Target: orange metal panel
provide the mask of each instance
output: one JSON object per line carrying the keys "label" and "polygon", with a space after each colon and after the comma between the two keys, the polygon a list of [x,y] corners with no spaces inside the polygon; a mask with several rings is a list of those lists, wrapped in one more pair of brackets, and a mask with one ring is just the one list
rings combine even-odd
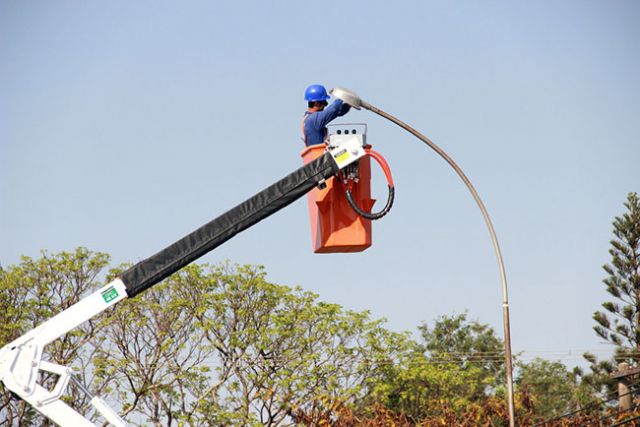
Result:
{"label": "orange metal panel", "polygon": [[[361,252],[372,245],[372,236],[371,221],[361,217],[352,209],[345,197],[343,185],[333,177],[326,181],[326,187],[321,190],[316,188],[307,194],[307,198],[310,218],[313,249],[315,253],[330,253]],[[359,181],[352,190],[356,203],[366,211],[370,211],[376,201],[371,198],[370,183],[371,177],[370,158],[366,156],[359,160]],[[301,152],[304,165],[322,155],[325,151],[325,143],[308,147]]]}

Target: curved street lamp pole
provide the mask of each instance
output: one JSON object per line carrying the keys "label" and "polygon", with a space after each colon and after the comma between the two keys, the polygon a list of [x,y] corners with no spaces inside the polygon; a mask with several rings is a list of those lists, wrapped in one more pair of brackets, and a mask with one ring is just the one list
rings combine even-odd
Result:
{"label": "curved street lamp pole", "polygon": [[470,181],[458,165],[439,147],[428,138],[410,126],[393,116],[366,102],[353,92],[342,88],[336,88],[331,91],[332,95],[342,100],[356,109],[365,108],[396,124],[416,137],[426,144],[445,160],[456,172],[468,188],[481,211],[490,234],[498,264],[502,287],[503,298],[502,302],[505,345],[505,365],[507,386],[509,421],[509,427],[515,427],[514,391],[513,384],[513,372],[510,331],[509,308],[508,299],[507,282],[503,259],[495,231],[487,210],[477,192]]}

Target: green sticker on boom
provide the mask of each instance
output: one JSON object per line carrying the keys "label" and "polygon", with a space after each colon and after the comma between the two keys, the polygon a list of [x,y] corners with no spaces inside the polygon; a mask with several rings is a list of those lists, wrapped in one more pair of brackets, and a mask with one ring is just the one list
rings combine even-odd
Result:
{"label": "green sticker on boom", "polygon": [[101,294],[105,302],[108,303],[112,301],[118,297],[119,295],[116,289],[112,286],[113,287],[110,287],[104,291]]}

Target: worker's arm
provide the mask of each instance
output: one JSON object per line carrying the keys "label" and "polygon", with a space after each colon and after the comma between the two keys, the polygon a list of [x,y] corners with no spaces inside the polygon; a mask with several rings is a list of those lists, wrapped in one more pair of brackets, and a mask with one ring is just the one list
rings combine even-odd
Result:
{"label": "worker's arm", "polygon": [[344,115],[350,110],[350,106],[342,101],[338,99],[332,103],[323,110],[315,113],[308,117],[306,121],[306,125],[310,125],[318,129],[324,128],[326,125],[336,118]]}

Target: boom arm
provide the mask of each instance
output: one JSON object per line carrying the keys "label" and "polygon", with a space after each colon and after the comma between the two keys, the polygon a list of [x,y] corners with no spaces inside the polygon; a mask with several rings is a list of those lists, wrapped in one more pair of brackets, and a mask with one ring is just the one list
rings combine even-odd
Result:
{"label": "boom arm", "polygon": [[[93,426],[95,425],[61,399],[70,380],[76,381],[70,368],[42,360],[43,349],[46,345],[125,298],[134,296],[151,287],[261,220],[284,208],[345,167],[355,162],[365,154],[363,147],[352,141],[348,141],[343,145],[333,148],[322,156],[297,170],[152,256],[136,264],[116,279],[7,345],[0,350],[0,379],[8,389],[27,402],[49,419],[62,426]],[[109,423],[118,427],[127,425],[100,397],[92,397],[90,402]],[[54,388],[50,391],[37,383],[39,370],[51,372],[60,376]]]}

